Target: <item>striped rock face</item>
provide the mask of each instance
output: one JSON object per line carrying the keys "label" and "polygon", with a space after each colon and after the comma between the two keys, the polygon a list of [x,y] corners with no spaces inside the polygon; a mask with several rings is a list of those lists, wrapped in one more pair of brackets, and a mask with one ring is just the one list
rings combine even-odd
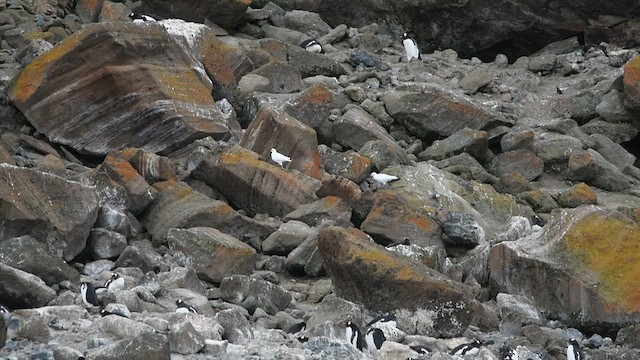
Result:
{"label": "striped rock face", "polygon": [[113,22],[88,25],[27,65],[15,79],[7,90],[9,97],[35,128],[53,142],[64,144],[80,152],[101,155],[126,147],[138,147],[156,153],[165,154],[199,138],[210,136],[222,140],[231,137],[231,130],[212,96],[213,84],[200,64],[167,31],[162,25],[156,23],[138,24]]}

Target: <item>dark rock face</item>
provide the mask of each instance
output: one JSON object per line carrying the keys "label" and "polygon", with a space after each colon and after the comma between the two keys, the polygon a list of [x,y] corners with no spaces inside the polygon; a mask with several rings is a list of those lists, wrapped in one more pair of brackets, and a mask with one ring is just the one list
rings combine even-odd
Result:
{"label": "dark rock face", "polygon": [[6,239],[23,235],[29,235],[47,246],[47,250],[54,254],[59,253],[67,260],[71,260],[82,251],[86,244],[86,240],[97,217],[99,205],[98,198],[94,189],[75,182],[69,181],[57,176],[29,169],[2,164],[0,168],[0,198],[3,205],[0,211],[0,219],[2,219],[2,238]]}
{"label": "dark rock face", "polygon": [[348,300],[364,304],[368,308],[378,311],[388,311],[392,309],[426,309],[434,312],[433,325],[434,332],[454,336],[461,333],[465,329],[480,307],[468,294],[465,286],[452,280],[416,261],[388,251],[381,246],[369,241],[367,235],[356,229],[347,229],[336,227],[331,227],[321,230],[318,242],[319,249],[325,259],[325,266],[329,275],[332,279],[338,295]]}
{"label": "dark rock face", "polygon": [[230,136],[230,131],[211,94],[212,85],[201,67],[167,32],[162,26],[153,24],[143,26],[127,23],[101,23],[89,25],[66,39],[54,50],[42,55],[26,66],[7,92],[12,101],[35,127],[52,141],[67,145],[79,151],[102,155],[126,147],[140,147],[156,153],[164,153],[208,135],[224,140]]}
{"label": "dark rock face", "polygon": [[226,28],[232,28],[240,23],[248,6],[251,4],[251,0],[183,0],[179,1],[165,0],[152,0],[144,2],[143,9],[160,17],[165,18],[178,18],[194,22],[204,22],[206,19]]}
{"label": "dark rock face", "polygon": [[43,306],[56,297],[56,292],[45,284],[41,279],[34,275],[7,265],[0,263],[0,278],[4,279],[0,283],[0,296],[3,300],[4,305],[10,308],[31,308]]}

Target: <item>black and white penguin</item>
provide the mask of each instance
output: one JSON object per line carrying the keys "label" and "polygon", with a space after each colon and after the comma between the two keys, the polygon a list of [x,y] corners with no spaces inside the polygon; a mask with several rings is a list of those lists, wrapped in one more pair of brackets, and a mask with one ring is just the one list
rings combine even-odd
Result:
{"label": "black and white penguin", "polygon": [[0,304],[0,313],[8,313],[6,314],[10,313],[10,309],[6,306],[2,304]]}
{"label": "black and white penguin", "polygon": [[305,336],[300,336],[296,338],[300,343],[305,343],[309,341],[309,338]]}
{"label": "black and white penguin", "polygon": [[95,288],[92,284],[87,282],[83,282],[81,285],[81,293],[82,299],[84,304],[89,307],[94,306],[98,306],[100,305],[98,299],[95,289]]}
{"label": "black and white penguin", "polygon": [[581,348],[577,340],[573,338],[569,340],[567,348],[567,360],[584,360],[585,358]]}
{"label": "black and white penguin", "polygon": [[348,342],[362,352],[363,346],[363,341],[362,334],[358,326],[351,321],[346,322],[346,328],[345,332],[346,334],[346,338]]}
{"label": "black and white penguin", "polygon": [[100,312],[101,317],[104,317],[110,315],[116,315],[121,317],[125,317],[125,318],[127,317],[117,312],[112,312],[105,309],[102,309]]}
{"label": "black and white penguin", "polygon": [[129,18],[133,20],[133,23],[156,22],[158,20],[157,19],[149,15],[145,15],[138,12],[133,12],[129,14]]}
{"label": "black and white penguin", "polygon": [[395,314],[393,314],[389,313],[389,314],[382,315],[375,318],[370,321],[366,326],[367,327],[375,327],[386,326],[397,327],[397,321],[396,323],[397,318]]}
{"label": "black and white penguin", "polygon": [[305,330],[306,328],[306,321],[305,323],[304,321],[299,323],[291,325],[286,331],[286,333],[290,334],[294,334]]}
{"label": "black and white penguin", "polygon": [[407,32],[403,33],[403,41],[402,41],[405,51],[406,57],[407,55],[407,60],[411,61],[412,58],[415,58],[421,60],[421,57],[420,50],[415,39],[412,38]]}
{"label": "black and white penguin", "polygon": [[372,352],[374,352],[380,349],[382,345],[386,340],[386,338],[382,330],[378,328],[370,328],[367,332],[365,339],[366,339],[367,348]]}
{"label": "black and white penguin", "polygon": [[431,351],[431,349],[425,346],[421,345],[413,345],[409,347],[418,353],[418,354],[423,355],[428,355]]}
{"label": "black and white penguin", "polygon": [[124,289],[125,282],[123,277],[116,273],[112,273],[111,276],[106,282],[104,286],[109,292],[116,292]]}
{"label": "black and white penguin", "polygon": [[499,351],[500,353],[500,359],[505,360],[518,360],[518,356],[516,351],[505,345],[501,347]]}
{"label": "black and white penguin", "polygon": [[182,299],[178,299],[177,301],[176,299],[177,310],[176,308],[175,312],[180,313],[192,313],[197,314],[198,312],[197,308],[193,306],[186,304]]}
{"label": "black and white penguin", "polygon": [[480,347],[483,345],[480,341],[476,340],[475,341],[468,343],[459,345],[450,352],[450,355],[457,355],[461,356],[468,355],[476,355],[479,351]]}
{"label": "black and white penguin", "polygon": [[325,51],[323,46],[315,39],[307,39],[300,44],[300,46],[310,52],[317,53],[325,54]]}

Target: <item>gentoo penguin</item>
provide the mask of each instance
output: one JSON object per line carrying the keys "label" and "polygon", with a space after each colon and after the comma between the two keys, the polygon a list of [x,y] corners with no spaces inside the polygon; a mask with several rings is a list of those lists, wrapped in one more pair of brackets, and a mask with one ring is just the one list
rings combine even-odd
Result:
{"label": "gentoo penguin", "polygon": [[581,348],[577,340],[573,338],[569,340],[567,348],[567,360],[584,360],[585,358]]}
{"label": "gentoo penguin", "polygon": [[112,273],[111,276],[106,282],[104,286],[110,292],[116,292],[124,289],[125,282],[123,277],[116,273]]}
{"label": "gentoo penguin", "polygon": [[410,62],[412,58],[421,59],[420,51],[416,41],[405,32],[404,34],[403,32],[403,44],[407,58]]}
{"label": "gentoo penguin", "polygon": [[370,321],[366,326],[367,327],[379,327],[380,325],[384,325],[388,326],[397,327],[397,323],[396,321],[397,319],[395,314],[384,314],[386,315],[379,316]]}
{"label": "gentoo penguin", "polygon": [[182,299],[178,299],[177,301],[176,299],[177,310],[176,308],[175,312],[180,313],[192,313],[197,314],[198,312],[197,308],[193,306],[186,304]]}
{"label": "gentoo penguin", "polygon": [[362,334],[358,326],[351,321],[346,322],[346,329],[345,331],[346,335],[346,339],[348,342],[362,352],[363,346],[363,341]]}
{"label": "gentoo penguin", "polygon": [[461,356],[468,355],[476,355],[479,351],[479,350],[482,345],[481,341],[476,340],[475,341],[468,343],[459,345],[450,352],[450,355],[457,355]]}
{"label": "gentoo penguin", "polygon": [[291,162],[291,158],[285,155],[280,153],[274,148],[272,148],[271,151],[271,160],[277,163],[282,167],[283,167],[283,163],[287,162]]}
{"label": "gentoo penguin", "polygon": [[81,285],[81,294],[83,302],[87,307],[96,306],[100,305],[99,304],[98,298],[96,293],[95,288],[92,284],[87,282],[83,282]]}
{"label": "gentoo penguin", "polygon": [[518,356],[516,351],[505,345],[500,348],[500,359],[505,360],[518,360]]}
{"label": "gentoo penguin", "polygon": [[388,183],[392,181],[398,180],[398,177],[391,175],[380,173],[372,172],[370,176],[374,181],[383,185],[384,187]]}
{"label": "gentoo penguin", "polygon": [[304,41],[300,44],[300,46],[310,52],[314,53],[318,53],[325,54],[325,51],[323,46],[317,40],[312,38],[313,39],[308,39]]}
{"label": "gentoo penguin", "polygon": [[306,324],[304,321],[299,323],[291,325],[286,331],[286,333],[290,334],[294,334],[305,330],[306,328]]}
{"label": "gentoo penguin", "polygon": [[129,14],[129,18],[133,20],[133,23],[156,22],[157,21],[154,17],[147,15],[142,14],[138,12],[133,12]]}
{"label": "gentoo penguin", "polygon": [[371,352],[375,352],[380,349],[386,338],[382,330],[378,328],[371,328],[367,330],[366,338],[365,336],[367,347]]}

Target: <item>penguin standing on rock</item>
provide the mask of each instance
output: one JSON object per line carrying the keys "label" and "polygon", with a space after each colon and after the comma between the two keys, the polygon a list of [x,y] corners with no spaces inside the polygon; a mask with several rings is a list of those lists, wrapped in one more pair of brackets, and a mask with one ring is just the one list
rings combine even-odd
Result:
{"label": "penguin standing on rock", "polygon": [[386,340],[384,333],[381,329],[377,328],[369,328],[366,335],[366,341],[367,347],[373,354],[380,349],[382,345]]}
{"label": "penguin standing on rock", "polygon": [[157,19],[149,15],[145,15],[140,13],[141,12],[133,12],[129,14],[129,18],[135,23],[156,22],[157,22]]}
{"label": "penguin standing on rock", "polygon": [[180,313],[190,313],[197,314],[198,312],[197,308],[186,303],[181,299],[177,299],[176,302],[177,308],[175,312]]}
{"label": "penguin standing on rock", "polygon": [[474,355],[478,354],[480,348],[484,344],[477,340],[476,340],[469,343],[459,345],[451,351],[450,355],[457,355],[461,356],[468,355]]}
{"label": "penguin standing on rock", "polygon": [[325,51],[323,46],[315,39],[307,39],[300,44],[300,46],[310,52],[315,53],[325,54]]}
{"label": "penguin standing on rock", "polygon": [[573,338],[569,340],[567,350],[567,360],[584,360],[585,358],[581,348],[577,340]]}
{"label": "penguin standing on rock", "polygon": [[403,33],[403,41],[402,41],[408,61],[411,61],[411,59],[415,58],[421,61],[421,57],[420,50],[415,39],[411,37],[407,32]]}
{"label": "penguin standing on rock", "polygon": [[96,306],[100,306],[98,299],[95,288],[91,283],[87,282],[83,282],[81,285],[81,294],[83,303],[88,307]]}
{"label": "penguin standing on rock", "polygon": [[363,343],[362,334],[358,326],[351,321],[348,321],[346,324],[345,335],[346,333],[346,338],[348,342],[362,352],[363,347]]}
{"label": "penguin standing on rock", "polygon": [[294,334],[305,330],[306,328],[306,322],[302,322],[294,324],[287,329],[286,332],[286,333],[290,334]]}
{"label": "penguin standing on rock", "polygon": [[116,273],[112,273],[111,276],[106,282],[104,286],[110,292],[116,292],[124,289],[125,282],[123,277]]}

